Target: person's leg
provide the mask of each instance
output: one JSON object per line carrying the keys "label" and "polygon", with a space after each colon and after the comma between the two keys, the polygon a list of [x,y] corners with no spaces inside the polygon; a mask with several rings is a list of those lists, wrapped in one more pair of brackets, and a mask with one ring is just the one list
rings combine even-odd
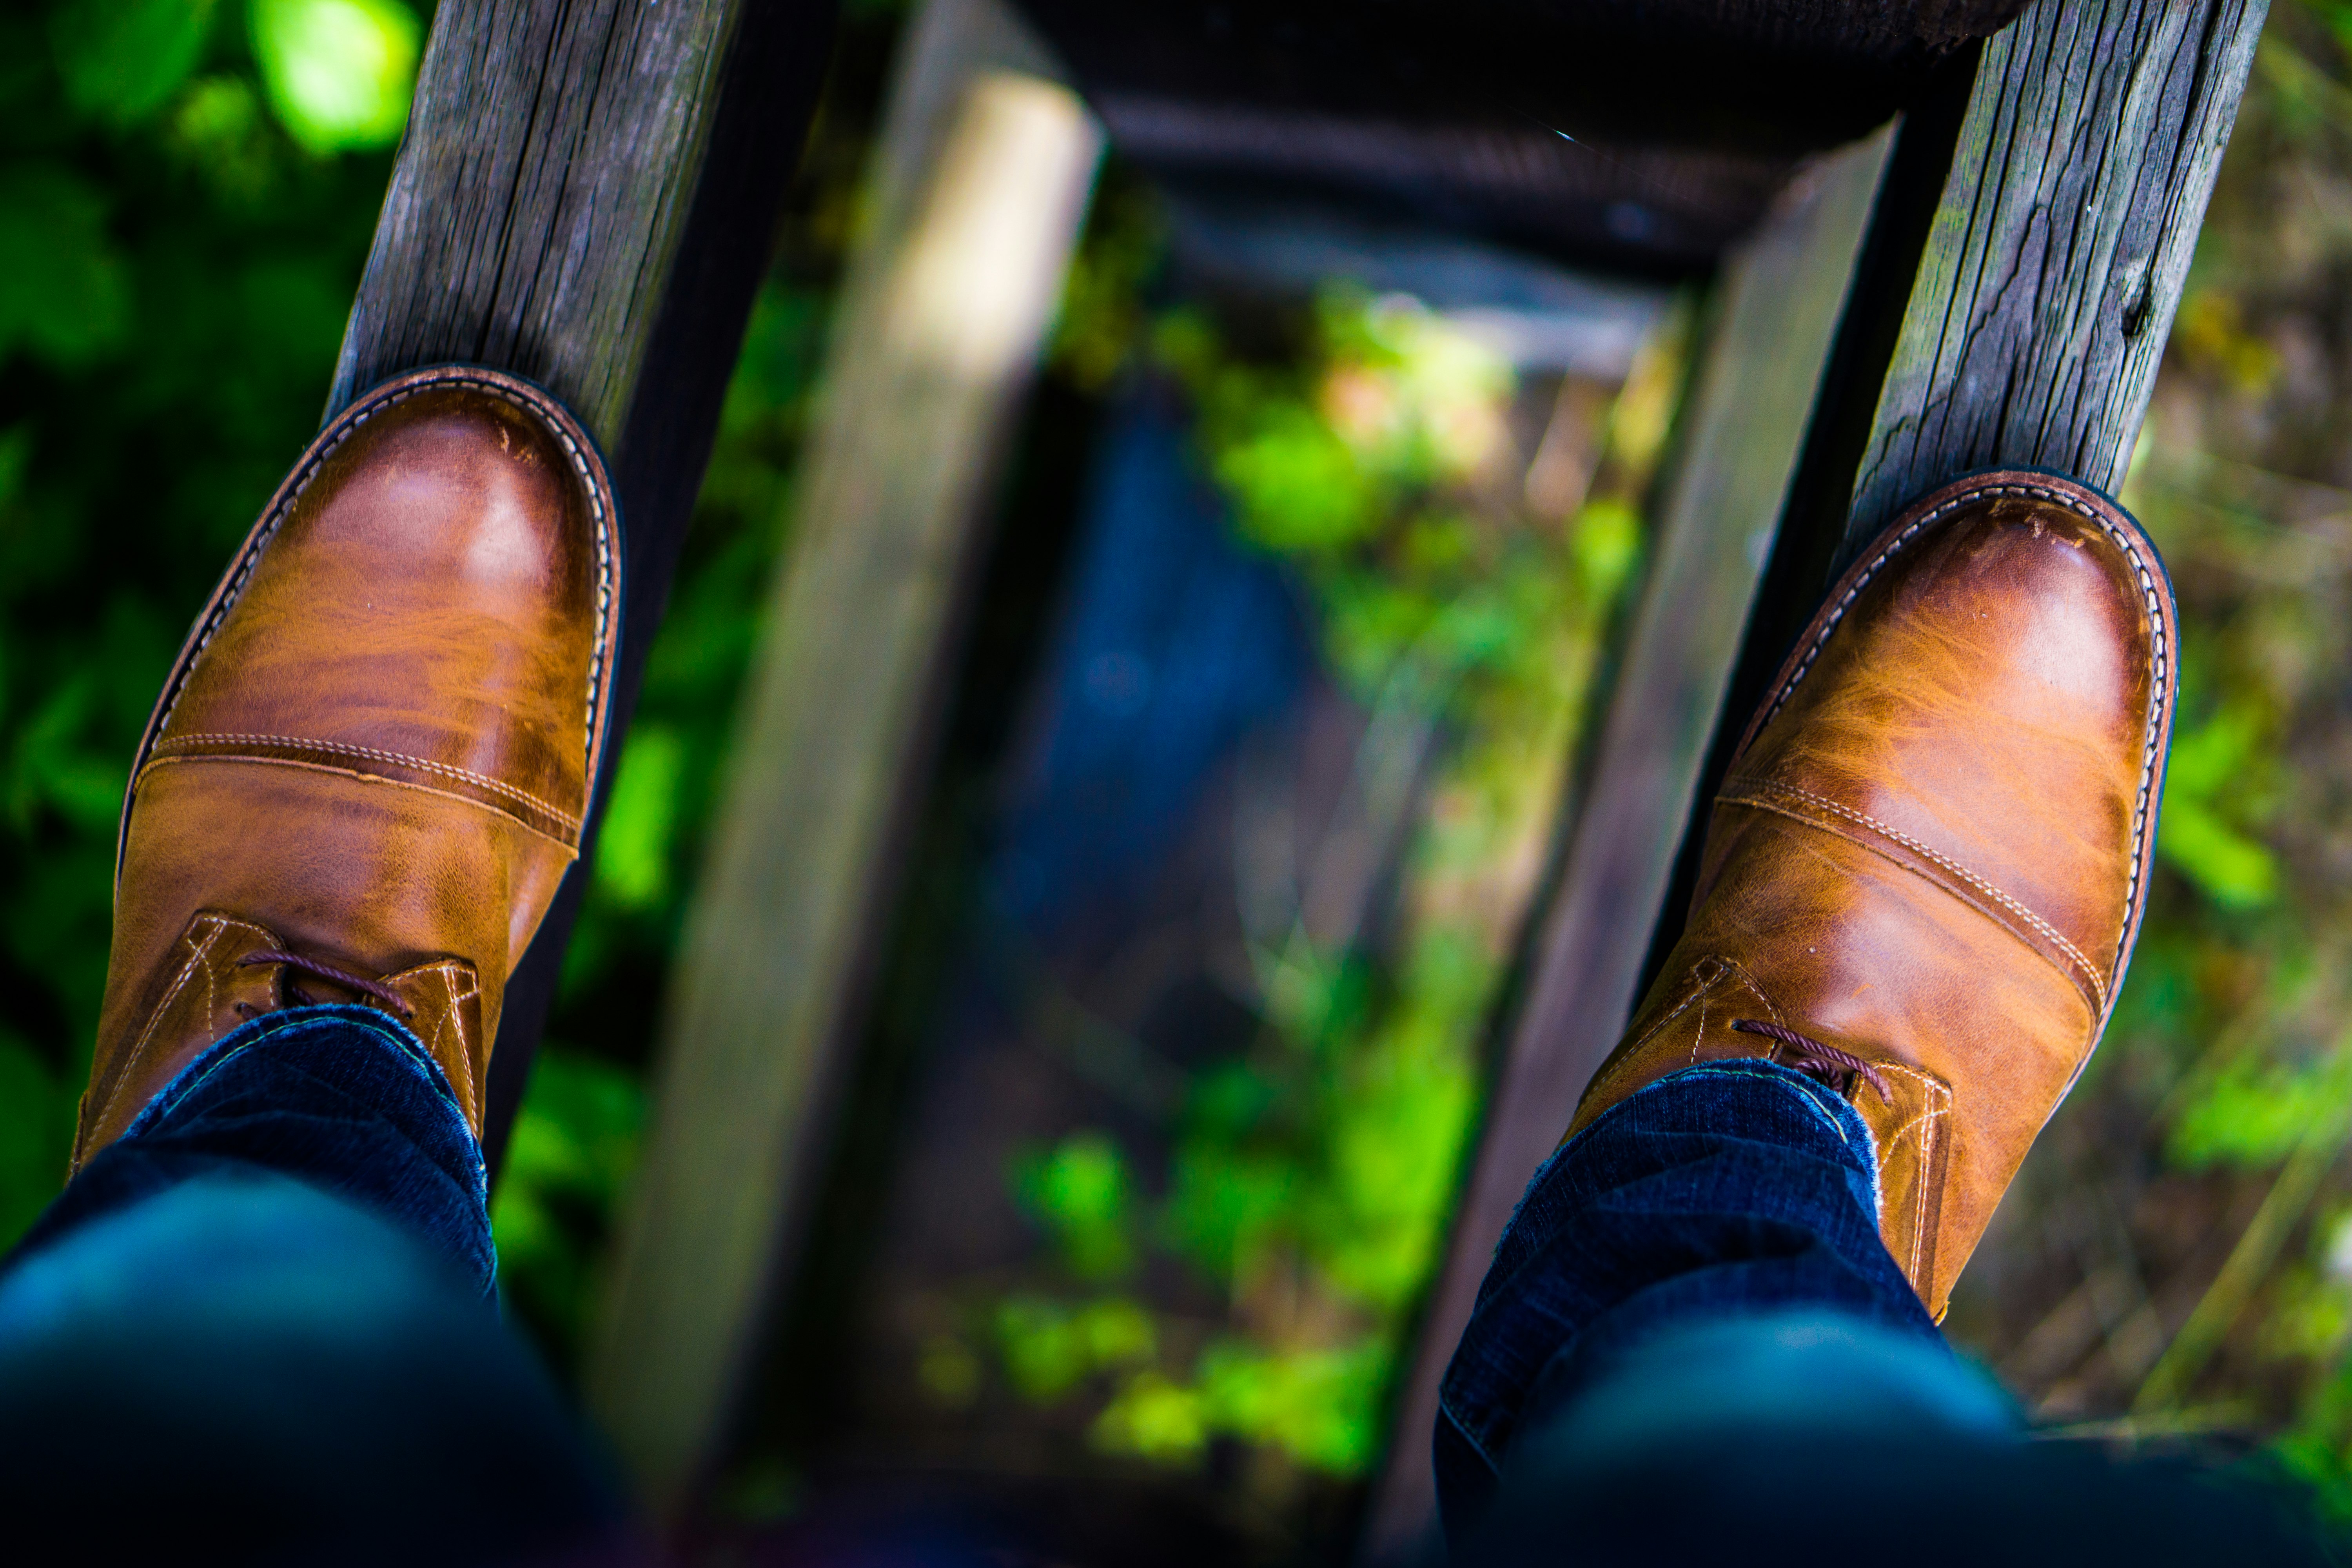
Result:
{"label": "person's leg", "polygon": [[488,1222],[487,1173],[478,1144],[441,1068],[399,1020],[372,1007],[326,1004],[263,1014],[237,1027],[186,1067],[142,1110],[121,1139],[98,1152],[18,1246],[16,1258],[27,1257],[112,1212],[198,1177],[271,1173],[309,1184],[402,1228],[438,1257],[444,1268],[483,1297],[494,1289],[495,1259]]}
{"label": "person's leg", "polygon": [[[0,1271],[0,1500],[17,1542],[74,1541],[77,1561],[386,1563],[621,1562],[633,1546],[615,1482],[530,1354],[497,1321],[483,1162],[456,1096],[433,1059],[396,1019],[367,1007],[325,1005],[264,1015],[240,1026],[183,1069],[71,1183]],[[113,1517],[129,1477],[139,1506]]]}
{"label": "person's leg", "polygon": [[[1793,651],[1738,750],[1712,810],[1696,896],[1682,937],[1505,1235],[1444,1385],[1435,1451],[1447,1535],[1478,1563],[1550,1560],[1572,1541],[1579,1562],[1811,1561],[1864,1545],[1898,1547],[1907,1561],[2078,1560],[2086,1545],[2137,1542],[2165,1560],[2232,1538],[2293,1551],[2263,1510],[2218,1504],[2073,1449],[2027,1442],[2006,1398],[1945,1349],[1934,1325],[2005,1187],[2095,1044],[2123,976],[2147,894],[2177,647],[2170,597],[2152,546],[2115,503],[2063,479],[2013,472],[1958,482],[1918,504],[1864,553]],[[2152,1490],[2173,1500],[2135,1511],[2131,1500]]]}
{"label": "person's leg", "polygon": [[[1965,1412],[1969,1422],[2011,1420],[2002,1403],[1956,1361],[1879,1237],[1877,1163],[1869,1128],[1835,1090],[1777,1063],[1726,1060],[1674,1073],[1633,1095],[1569,1142],[1536,1174],[1500,1246],[1442,1389],[1435,1455],[1443,1515],[1454,1530],[1481,1512],[1518,1433],[1541,1428],[1644,1342],[1684,1324],[1794,1313],[1834,1318],[1903,1348],[1897,1383],[1852,1395]],[[1782,1399],[1783,1389],[1718,1390],[1730,1401]]]}
{"label": "person's leg", "polygon": [[183,649],[134,761],[119,853],[112,952],[68,1188],[0,1272],[0,1485],[11,1542],[69,1543],[74,1561],[505,1562],[630,1550],[612,1481],[529,1352],[499,1324],[479,1131],[503,988],[572,860],[605,735],[620,552],[611,489],[584,433],[545,393],[491,372],[443,366],[371,391],[321,434],[267,509]]}
{"label": "person's leg", "polygon": [[1509,1456],[1496,1497],[1451,1553],[1459,1568],[1528,1568],[1570,1561],[1583,1568],[1716,1568],[1724,1563],[1794,1566],[1881,1555],[1912,1568],[2118,1563],[2138,1568],[2207,1568],[2221,1563],[2313,1568],[2339,1562],[2304,1506],[2275,1480],[2222,1470],[2182,1454],[2123,1458],[2095,1443],[2033,1438],[2021,1431],[2009,1401],[1981,1375],[1920,1337],[1834,1310],[1794,1310],[1685,1321],[1625,1349],[1591,1383],[1525,1433]]}

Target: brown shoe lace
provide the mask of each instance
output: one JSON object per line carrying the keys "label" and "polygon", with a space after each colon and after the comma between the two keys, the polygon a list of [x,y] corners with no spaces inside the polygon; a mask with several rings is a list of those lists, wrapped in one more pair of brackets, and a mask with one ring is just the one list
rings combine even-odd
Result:
{"label": "brown shoe lace", "polygon": [[[415,1008],[382,982],[370,979],[305,956],[280,951],[266,951],[247,955],[238,961],[240,967],[276,963],[336,984],[377,1001],[404,1019],[414,1017]],[[289,981],[285,989],[300,1005],[315,1005],[315,999]],[[250,1019],[261,1011],[240,1002],[236,1005],[240,1015]]]}
{"label": "brown shoe lace", "polygon": [[1733,1030],[1770,1037],[1798,1054],[1784,1064],[1818,1080],[1850,1099],[1857,1078],[1869,1083],[1883,1103],[1891,1103],[1893,1096],[1885,1077],[1875,1066],[1847,1051],[1811,1038],[1781,1026],[1762,1020],[1741,1019],[1732,1022]]}

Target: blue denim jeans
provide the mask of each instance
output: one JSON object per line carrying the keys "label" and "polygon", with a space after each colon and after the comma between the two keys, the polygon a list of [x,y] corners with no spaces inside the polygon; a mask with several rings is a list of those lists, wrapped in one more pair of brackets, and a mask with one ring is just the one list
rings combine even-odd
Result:
{"label": "blue denim jeans", "polygon": [[1538,1169],[1499,1246],[1443,1386],[1434,1454],[1444,1523],[1456,1558],[1481,1565],[1807,1563],[1883,1554],[1911,1568],[1919,1563],[2324,1562],[2307,1529],[2271,1497],[2180,1460],[2119,1463],[2086,1445],[2032,1440],[2020,1412],[1992,1381],[1952,1353],[1878,1236],[1876,1157],[1868,1127],[1846,1100],[1798,1072],[1763,1061],[1694,1066],[1656,1081],[1598,1119]]}
{"label": "blue denim jeans", "polygon": [[176,1075],[121,1138],[92,1159],[11,1256],[0,1283],[0,1529],[18,1552],[37,1542],[79,1563],[602,1563],[629,1560],[635,1550],[608,1469],[530,1354],[498,1321],[482,1155],[445,1077],[414,1037],[384,1013],[332,1005],[281,1011],[246,1023]]}
{"label": "blue denim jeans", "polygon": [[[0,1524],[19,1560],[76,1563],[615,1563],[642,1560],[606,1470],[537,1364],[498,1324],[480,1153],[438,1068],[404,1028],[369,1008],[331,1005],[264,1016],[192,1062],[73,1182],[0,1272]],[[1806,1563],[1880,1553],[1920,1563],[2321,1561],[2277,1516],[2189,1472],[2114,1465],[2075,1446],[2026,1443],[2007,1399],[1948,1352],[1875,1236],[1875,1156],[1852,1107],[1801,1076],[1765,1064],[1718,1064],[1672,1075],[1600,1119],[1538,1173],[1506,1237],[1445,1383],[1436,1458],[1446,1522],[1465,1563],[1682,1564]]]}

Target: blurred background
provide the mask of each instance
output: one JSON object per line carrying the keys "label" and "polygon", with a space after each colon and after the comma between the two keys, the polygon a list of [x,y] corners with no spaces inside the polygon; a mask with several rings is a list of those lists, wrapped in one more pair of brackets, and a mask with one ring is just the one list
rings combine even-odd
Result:
{"label": "blurred background", "polygon": [[[1512,246],[1408,243],[1337,214],[1217,201],[1114,154],[1103,168],[1044,364],[994,489],[992,536],[921,805],[801,1282],[779,1303],[700,1530],[712,1559],[795,1561],[859,1519],[929,1509],[1045,1542],[1041,1561],[1324,1563],[1344,1556],[1477,1119],[1495,1020],[1633,593],[1711,286],[1706,267],[1664,247],[1602,279]],[[1955,1300],[1948,1331],[2055,1426],[2122,1435],[2201,1434],[2293,1468],[2352,1518],[2352,4],[2276,0],[2125,497],[2167,552],[2184,612],[2183,688],[2151,913],[2107,1042],[2037,1149]],[[115,819],[134,742],[179,639],[234,545],[316,425],[430,15],[400,0],[19,0],[0,19],[0,1231],[17,1234],[58,1187],[104,975]],[[494,1199],[509,1312],[574,1378],[646,1116],[646,1077],[791,501],[905,11],[891,0],[851,0],[605,818],[591,889]],[[1716,213],[1756,208],[1730,175]]]}

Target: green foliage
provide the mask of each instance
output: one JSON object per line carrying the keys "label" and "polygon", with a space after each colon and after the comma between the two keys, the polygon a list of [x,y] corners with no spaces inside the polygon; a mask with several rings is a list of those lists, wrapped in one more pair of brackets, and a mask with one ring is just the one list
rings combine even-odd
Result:
{"label": "green foliage", "polygon": [[1130,1273],[1135,1261],[1132,1183],[1121,1151],[1107,1136],[1081,1133],[1066,1140],[1047,1152],[1020,1163],[1014,1186],[1025,1210],[1056,1237],[1066,1267],[1079,1279],[1112,1281]]}
{"label": "green foliage", "polygon": [[676,837],[677,789],[685,760],[680,737],[667,727],[656,723],[632,726],[599,830],[593,874],[600,892],[616,908],[637,911],[659,905],[669,888],[671,848]]}
{"label": "green foliage", "polygon": [[405,124],[422,33],[415,15],[398,0],[250,0],[254,44],[274,110],[296,141],[314,153],[384,146],[396,141]]}
{"label": "green foliage", "polygon": [[70,1148],[74,1095],[56,1077],[39,1054],[12,1036],[0,1033],[0,1234],[14,1239],[29,1226],[54,1191]]}
{"label": "green foliage", "polygon": [[2271,1061],[2252,1053],[2229,1060],[2187,1100],[2172,1124],[2166,1144],[2167,1156],[2185,1169],[2198,1170],[2221,1164],[2263,1170],[2278,1164],[2309,1142],[2340,1142],[2352,1126],[2352,1049],[2340,1038],[2317,1060],[2301,1065]]}
{"label": "green foliage", "polygon": [[576,1350],[582,1339],[595,1261],[601,1255],[610,1215],[634,1167],[645,1110],[643,1090],[635,1074],[547,1042],[540,1047],[510,1138],[492,1213],[504,1291],[526,1313],[545,1340],[564,1350]]}
{"label": "green foliage", "polygon": [[0,12],[0,964],[9,1002],[0,1019],[0,1242],[13,1237],[58,1188],[108,959],[114,831],[129,759],[173,653],[227,556],[315,426],[389,167],[384,157],[313,156],[269,108],[243,16],[199,0],[59,0]]}
{"label": "green foliage", "polygon": [[122,126],[134,125],[162,107],[194,68],[212,19],[214,0],[72,0],[51,12],[51,37],[68,102],[79,112]]}
{"label": "green foliage", "polygon": [[1150,1312],[1130,1299],[1110,1295],[1073,1306],[1042,1296],[1016,1294],[999,1303],[993,1324],[1008,1375],[1019,1394],[1035,1402],[1055,1400],[1099,1372],[1151,1361],[1157,1351],[1157,1331]]}
{"label": "green foliage", "polygon": [[[2218,704],[2197,724],[2177,721],[2164,785],[2159,823],[2158,853],[2224,909],[2249,910],[2270,904],[2277,895],[2280,870],[2273,853],[2255,836],[2276,804],[2271,776],[2277,763],[2271,719],[2253,694],[2240,690]],[[2199,652],[2193,644],[2183,655],[2183,690],[2194,694],[2206,685]]]}
{"label": "green foliage", "polygon": [[1374,1456],[1380,1436],[1378,1403],[1389,1369],[1378,1347],[1369,1344],[1331,1351],[1268,1352],[1244,1341],[1220,1341],[1202,1353],[1194,1381],[1181,1384],[1150,1371],[1128,1380],[1095,1420],[1091,1436],[1102,1449],[1165,1463],[1189,1464],[1199,1460],[1211,1436],[1225,1435],[1274,1447],[1310,1468],[1338,1475],[1359,1474]]}
{"label": "green foliage", "polygon": [[1091,394],[1105,389],[1133,362],[1137,346],[1150,331],[1146,297],[1160,268],[1166,240],[1162,217],[1150,192],[1123,176],[1116,163],[1097,189],[1087,243],[1073,256],[1063,289],[1050,352],[1056,367],[1077,387]]}
{"label": "green foliage", "polygon": [[[107,198],[95,184],[68,166],[47,160],[23,160],[0,165],[0,354],[21,344],[59,370],[80,369],[121,346],[131,326],[131,273],[107,231]],[[29,447],[29,438],[21,429],[11,436]]]}
{"label": "green foliage", "polygon": [[[1195,458],[1231,501],[1236,533],[1296,577],[1319,626],[1323,657],[1369,717],[1351,789],[1406,851],[1394,936],[1311,936],[1303,910],[1249,932],[1261,1027],[1248,1050],[1191,1072],[1161,1154],[1090,1129],[1014,1164],[1012,1188],[1051,1248],[1034,1279],[998,1298],[992,1334],[1005,1383],[1032,1403],[1083,1408],[1097,1449],[1153,1463],[1194,1466],[1216,1439],[1234,1439],[1304,1469],[1352,1477],[1371,1461],[1402,1326],[1439,1253],[1478,1098],[1477,1048],[1553,807],[1601,639],[1641,559],[1641,500],[1681,385],[1680,329],[1666,331],[1616,396],[1591,398],[1598,466],[1565,520],[1525,502],[1510,414],[1519,390],[1510,368],[1440,319],[1413,306],[1335,290],[1290,321],[1288,336],[1245,352],[1216,313],[1186,306],[1147,320],[1105,280],[1151,276],[1117,221],[1089,238],[1065,311],[1062,351],[1089,367],[1142,362],[1181,386],[1195,411]],[[1223,1307],[1208,1323],[1129,1298],[1071,1298],[1067,1289],[1149,1276],[1155,1258],[1172,1261]],[[935,1397],[969,1404],[977,1369],[942,1340]],[[1117,1302],[1117,1334],[1096,1329],[1108,1302]]]}

